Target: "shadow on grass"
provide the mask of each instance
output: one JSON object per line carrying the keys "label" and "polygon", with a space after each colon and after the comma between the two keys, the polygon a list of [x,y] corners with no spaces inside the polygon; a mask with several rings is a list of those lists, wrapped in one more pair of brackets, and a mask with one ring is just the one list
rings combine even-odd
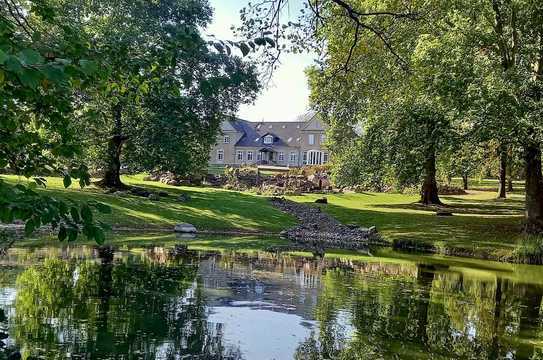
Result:
{"label": "shadow on grass", "polygon": [[[355,223],[363,227],[376,226],[379,232],[389,240],[410,240],[437,243],[441,242],[450,246],[481,247],[489,247],[512,248],[516,246],[517,240],[521,233],[522,218],[517,216],[486,217],[466,216],[439,217],[431,213],[417,213],[370,210],[366,209],[353,209],[331,204],[320,206],[324,210],[344,223]],[[390,206],[390,208],[409,208],[409,204]]]}
{"label": "shadow on grass", "polygon": [[[100,220],[119,226],[128,226],[141,228],[163,226],[170,226],[177,223],[186,222],[193,224],[198,228],[214,230],[233,229],[277,232],[295,224],[294,218],[279,211],[271,206],[265,198],[247,194],[217,189],[203,188],[179,188],[141,184],[136,185],[152,191],[167,191],[171,196],[162,197],[160,201],[152,201],[148,199],[130,194],[122,195],[106,194],[95,188],[80,190],[50,189],[44,190],[52,195],[80,201],[96,200],[110,205],[113,211],[110,215],[105,216],[101,215]],[[189,195],[192,199],[187,202],[178,202],[177,197],[182,193]]]}
{"label": "shadow on grass", "polygon": [[[446,206],[446,210],[457,214],[472,215],[503,215],[508,216],[521,215],[524,208],[524,202],[519,199],[507,199],[503,200],[499,199],[489,200],[469,199],[465,199],[458,197],[441,196]],[[398,209],[420,211],[424,211],[433,213],[439,208],[434,206],[428,206],[415,202],[416,203],[393,204],[383,204],[373,205],[377,208]]]}

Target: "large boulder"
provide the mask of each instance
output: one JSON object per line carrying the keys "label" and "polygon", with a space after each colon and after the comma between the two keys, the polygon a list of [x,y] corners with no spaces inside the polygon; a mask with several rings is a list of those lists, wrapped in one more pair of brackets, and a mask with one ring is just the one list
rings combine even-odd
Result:
{"label": "large boulder", "polygon": [[175,225],[174,230],[174,232],[181,233],[196,233],[197,231],[196,227],[194,225],[187,223],[183,223]]}

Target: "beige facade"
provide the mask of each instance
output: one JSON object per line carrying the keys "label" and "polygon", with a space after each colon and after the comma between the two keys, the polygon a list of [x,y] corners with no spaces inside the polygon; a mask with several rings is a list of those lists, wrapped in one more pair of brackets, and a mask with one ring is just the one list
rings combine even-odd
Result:
{"label": "beige facade", "polygon": [[233,118],[224,120],[221,126],[221,132],[210,154],[210,165],[227,165],[231,166],[254,165],[269,165],[289,167],[298,167],[306,165],[315,165],[328,163],[329,154],[326,148],[326,126],[315,114],[309,113],[299,117],[295,122],[254,122]]}

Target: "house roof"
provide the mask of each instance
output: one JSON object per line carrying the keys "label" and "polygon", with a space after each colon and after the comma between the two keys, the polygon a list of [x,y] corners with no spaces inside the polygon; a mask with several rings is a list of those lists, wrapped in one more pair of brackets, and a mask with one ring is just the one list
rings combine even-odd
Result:
{"label": "house roof", "polygon": [[[251,122],[237,118],[230,118],[228,121],[237,132],[243,134],[235,145],[239,147],[259,147],[282,146],[299,146],[301,143],[301,133],[308,121],[312,120],[315,116],[315,112],[309,112],[298,117],[296,121],[284,122]],[[274,136],[274,144],[264,144],[263,139],[266,135],[270,135]]]}

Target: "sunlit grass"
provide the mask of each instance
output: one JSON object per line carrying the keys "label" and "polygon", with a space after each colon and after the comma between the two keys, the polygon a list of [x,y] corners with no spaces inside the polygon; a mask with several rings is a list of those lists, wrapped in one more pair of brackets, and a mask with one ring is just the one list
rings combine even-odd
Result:
{"label": "sunlit grass", "polygon": [[[198,187],[175,187],[156,182],[149,182],[143,181],[143,176],[124,176],[123,181],[130,185],[135,185],[156,191],[167,191],[171,196],[163,198],[159,201],[152,201],[146,198],[132,195],[125,195],[121,196],[106,194],[101,190],[93,186],[84,189],[80,189],[74,186],[68,189],[64,189],[61,178],[47,178],[48,187],[39,191],[63,198],[68,198],[78,201],[96,200],[107,204],[113,209],[112,214],[106,216],[99,215],[101,219],[117,227],[124,227],[141,229],[166,228],[172,228],[175,224],[185,222],[193,224],[199,229],[216,230],[226,230],[235,229],[249,231],[277,232],[296,223],[294,219],[272,207],[266,198],[248,193],[240,193],[221,189]],[[12,184],[29,181],[24,178],[12,176],[1,176]],[[188,194],[192,199],[185,203],[178,202],[177,197],[182,193]]]}
{"label": "sunlit grass", "polygon": [[[455,214],[451,217],[437,217],[434,209],[418,204],[418,196],[393,193],[353,193],[326,195],[330,204],[321,205],[322,209],[345,223],[352,223],[367,227],[375,225],[384,238],[390,241],[412,241],[429,243],[440,249],[453,247],[476,251],[512,254],[524,238],[521,232],[525,199],[521,192],[510,193],[505,200],[496,199],[496,193],[492,191],[469,191],[467,195],[442,197],[449,210]],[[276,233],[295,224],[295,219],[273,208],[266,198],[252,194],[205,187],[173,187],[161,183],[144,181],[142,175],[122,177],[126,183],[157,191],[166,191],[171,195],[156,202],[133,195],[120,196],[104,194],[102,190],[92,186],[83,190],[76,188],[64,189],[60,178],[48,178],[48,190],[39,190],[61,197],[68,197],[80,201],[97,200],[112,206],[113,214],[100,218],[119,228],[139,229],[142,235],[135,233],[128,235],[109,237],[112,242],[125,243],[149,242],[149,237],[146,233],[160,228],[170,230],[176,223],[187,222],[206,230],[226,230],[233,229],[266,233]],[[262,249],[268,246],[285,244],[283,240],[271,239],[260,236],[258,238],[236,237],[228,239],[207,237],[189,241],[191,247],[198,249],[247,249]],[[313,204],[321,194],[288,197],[295,201]],[[168,232],[150,238],[157,242],[169,241],[173,244],[179,241]],[[192,200],[186,203],[179,203],[176,199],[182,192],[191,196]],[[12,183],[28,181],[22,178],[7,175],[6,180]],[[494,180],[487,180],[480,185],[491,186],[498,183]]]}
{"label": "sunlit grass", "polygon": [[[498,200],[495,193],[487,191],[469,191],[469,195],[455,196],[443,196],[442,200],[448,205],[448,209],[455,215],[451,217],[436,217],[435,208],[423,206],[417,203],[418,195],[369,193],[353,194],[352,193],[327,195],[329,205],[321,205],[322,209],[345,223],[352,223],[367,227],[376,226],[381,234],[388,240],[410,240],[428,242],[441,246],[452,246],[485,249],[514,249],[522,237],[521,230],[524,206],[524,196],[520,194],[510,194],[506,200]],[[310,203],[323,195],[306,195],[301,197],[291,197],[292,200]]]}

